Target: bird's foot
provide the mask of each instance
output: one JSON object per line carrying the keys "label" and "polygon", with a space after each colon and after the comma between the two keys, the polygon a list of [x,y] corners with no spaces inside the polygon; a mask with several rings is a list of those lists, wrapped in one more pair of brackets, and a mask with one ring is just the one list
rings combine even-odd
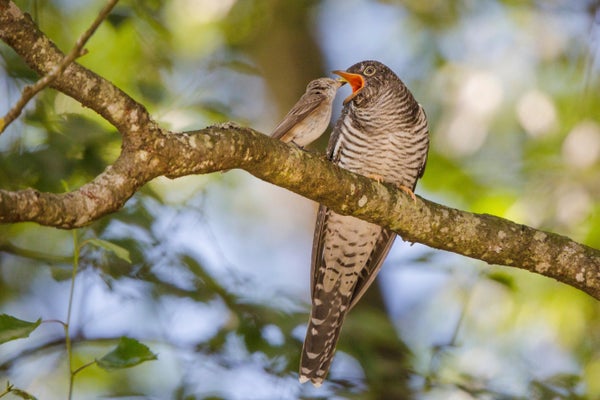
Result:
{"label": "bird's foot", "polygon": [[412,198],[413,202],[416,202],[416,197],[413,191],[409,188],[403,185],[397,185],[398,188],[406,193]]}
{"label": "bird's foot", "polygon": [[382,176],[378,174],[368,174],[367,176],[368,178],[376,180],[378,183],[382,183],[384,180],[383,176]]}
{"label": "bird's foot", "polygon": [[[413,202],[416,202],[416,197],[413,191],[408,187],[404,185],[400,184],[396,186],[398,187],[397,188],[403,191],[409,195],[412,198]],[[368,177],[375,180],[379,183],[385,182],[383,176],[376,174],[368,174],[367,177]]]}

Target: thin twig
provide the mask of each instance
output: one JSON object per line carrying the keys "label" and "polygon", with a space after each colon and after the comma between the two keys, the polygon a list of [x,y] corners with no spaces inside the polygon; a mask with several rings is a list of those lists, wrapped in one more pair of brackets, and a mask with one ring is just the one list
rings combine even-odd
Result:
{"label": "thin twig", "polygon": [[0,398],[3,397],[8,394],[12,391],[13,386],[8,380],[6,383],[6,389],[1,393],[0,394]]}
{"label": "thin twig", "polygon": [[37,400],[35,399],[37,398],[23,390],[14,387],[14,385],[7,381],[6,385],[6,389],[1,393],[0,394],[0,398],[5,396],[6,395],[11,393],[15,396],[19,397],[23,399],[30,399]]}
{"label": "thin twig", "polygon": [[83,365],[76,369],[72,372],[72,381],[74,377],[74,376],[86,368],[96,363],[96,360],[93,360]]}
{"label": "thin twig", "polygon": [[61,62],[52,69],[49,73],[45,75],[34,84],[25,87],[20,98],[11,110],[2,118],[0,118],[0,134],[3,133],[7,126],[15,120],[21,113],[29,101],[38,93],[50,84],[61,75],[68,66],[77,58],[86,54],[83,47],[93,34],[102,22],[109,14],[119,0],[109,0],[108,4],[100,12],[92,24],[80,37],[70,52],[65,56]]}
{"label": "thin twig", "polygon": [[47,320],[42,320],[42,323],[56,323],[62,325],[64,328],[66,325],[66,323],[62,321],[55,319],[51,319]]}
{"label": "thin twig", "polygon": [[72,315],[73,298],[75,286],[75,281],[79,264],[80,247],[78,237],[78,231],[76,228],[73,232],[73,244],[74,248],[73,253],[73,267],[70,287],[68,308],[66,321],[64,325],[65,337],[65,342],[67,354],[67,360],[70,374],[69,379],[68,400],[72,399],[74,380],[73,360],[72,347],[70,333],[71,313]]}

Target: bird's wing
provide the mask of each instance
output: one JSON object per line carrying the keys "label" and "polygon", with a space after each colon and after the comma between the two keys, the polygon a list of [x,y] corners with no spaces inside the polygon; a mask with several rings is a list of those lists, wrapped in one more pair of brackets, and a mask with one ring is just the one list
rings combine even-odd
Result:
{"label": "bird's wing", "polygon": [[377,275],[383,263],[393,244],[396,234],[388,229],[383,229],[378,239],[368,260],[360,273],[355,287],[353,293],[350,304],[349,309],[353,308],[373,282]]}
{"label": "bird's wing", "polygon": [[[428,158],[428,151],[427,151],[426,151],[420,167],[418,173],[417,178],[412,189],[414,191],[418,179],[423,177],[425,170]],[[427,124],[427,120],[425,111],[421,105],[419,105],[419,111],[421,119],[424,123],[421,128],[426,130],[426,140],[429,141],[428,128]],[[429,146],[427,143],[427,150],[428,150]]]}
{"label": "bird's wing", "polygon": [[315,227],[313,242],[311,269],[311,298],[314,298],[315,291],[315,287],[318,281],[317,273],[323,257],[324,234],[329,211],[328,207],[321,205],[319,205]]}
{"label": "bird's wing", "polygon": [[349,109],[349,107],[344,107],[340,116],[336,122],[331,134],[328,144],[326,152],[327,158],[331,161],[335,163],[339,160],[339,156],[340,150],[339,146],[335,145],[339,143],[338,141],[344,120],[345,119]]}
{"label": "bird's wing", "polygon": [[[356,304],[374,280],[394,241],[396,234],[389,230],[383,229],[379,237],[367,262],[358,277],[350,302],[350,309]],[[318,281],[319,266],[324,262],[323,257],[324,235],[326,228],[329,211],[328,207],[320,205],[317,216],[313,244],[311,268],[311,298],[314,298],[315,288]]]}
{"label": "bird's wing", "polygon": [[305,119],[309,115],[324,101],[326,100],[326,96],[322,94],[315,94],[313,93],[308,95],[304,94],[286,115],[280,123],[274,130],[270,136],[275,139],[279,139],[292,128],[301,121]]}

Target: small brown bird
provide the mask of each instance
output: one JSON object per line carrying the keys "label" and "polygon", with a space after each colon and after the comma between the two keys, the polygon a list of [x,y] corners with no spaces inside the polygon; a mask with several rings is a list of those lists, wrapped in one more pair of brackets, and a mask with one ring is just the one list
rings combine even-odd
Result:
{"label": "small brown bird", "polygon": [[[424,174],[429,144],[429,139],[426,115],[409,90],[397,76],[385,65],[376,61],[363,61],[352,66],[346,71],[333,71],[349,83],[353,93],[345,99],[342,113],[333,130],[327,151],[329,160],[341,167],[359,174],[394,184],[413,195],[417,180]],[[328,373],[345,315],[359,300],[374,280],[393,243],[396,235],[389,230],[353,217],[341,215],[321,205],[318,212],[313,245],[311,281],[312,308],[300,363],[299,379],[302,383],[310,380],[316,386],[320,386]]]}
{"label": "small brown bird", "polygon": [[329,124],[331,115],[333,100],[337,90],[345,82],[329,78],[321,78],[311,81],[307,86],[306,91],[287,114],[279,125],[274,130],[270,137],[281,140],[285,143],[292,142],[301,147],[306,146],[314,141],[323,134]]}

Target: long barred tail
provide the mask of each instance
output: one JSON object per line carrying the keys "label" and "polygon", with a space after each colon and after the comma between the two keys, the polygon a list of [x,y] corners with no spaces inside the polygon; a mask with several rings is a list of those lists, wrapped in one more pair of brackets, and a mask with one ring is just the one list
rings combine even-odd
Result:
{"label": "long barred tail", "polygon": [[325,379],[330,368],[342,325],[349,305],[350,298],[346,296],[341,295],[336,291],[315,297],[313,301],[313,305],[301,356],[299,376],[300,383],[304,383],[310,380],[314,386],[319,387]]}

